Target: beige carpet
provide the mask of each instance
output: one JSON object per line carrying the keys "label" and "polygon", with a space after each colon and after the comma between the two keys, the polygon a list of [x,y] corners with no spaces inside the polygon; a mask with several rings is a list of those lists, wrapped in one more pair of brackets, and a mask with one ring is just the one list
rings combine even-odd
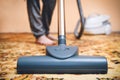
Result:
{"label": "beige carpet", "polygon": [[[35,40],[32,34],[22,33],[24,34],[11,34],[7,33],[9,34],[0,34],[0,80],[120,80],[120,34],[118,33],[114,33],[110,35],[82,35],[84,36],[80,39],[82,40],[76,40],[73,34],[67,34],[67,45],[75,45],[79,47],[79,55],[96,55],[105,56],[108,60],[108,65],[109,69],[108,70],[108,74],[78,74],[80,75],[72,74],[41,74],[35,75],[37,74],[25,75],[20,75],[16,74],[16,67],[17,59],[22,56],[40,55],[45,55],[45,46],[39,45],[34,43]],[[56,35],[54,34],[54,36],[58,36]]]}

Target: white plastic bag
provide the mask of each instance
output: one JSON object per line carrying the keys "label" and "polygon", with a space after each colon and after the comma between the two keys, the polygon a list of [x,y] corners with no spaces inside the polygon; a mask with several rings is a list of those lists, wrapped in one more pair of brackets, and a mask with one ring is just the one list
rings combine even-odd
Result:
{"label": "white plastic bag", "polygon": [[88,34],[110,34],[112,32],[111,27],[111,25],[109,21],[110,17],[111,16],[106,15],[102,15],[94,14],[95,15],[90,15],[90,16],[86,18],[85,27],[85,33]]}

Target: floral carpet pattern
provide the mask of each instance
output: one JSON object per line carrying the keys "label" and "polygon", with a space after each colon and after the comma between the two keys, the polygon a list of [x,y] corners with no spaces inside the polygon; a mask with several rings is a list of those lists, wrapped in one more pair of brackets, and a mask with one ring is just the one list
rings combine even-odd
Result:
{"label": "floral carpet pattern", "polygon": [[[108,62],[108,73],[106,74],[34,74],[26,75],[28,74],[21,75],[16,73],[17,59],[22,56],[33,56],[33,55],[37,56],[41,55],[45,55],[46,51],[46,46],[40,45],[35,43],[35,40],[32,34],[28,33],[16,33],[18,34],[10,33],[0,33],[0,80],[120,80],[120,33],[113,33],[110,35],[83,35],[81,39],[81,40],[76,40],[73,34],[67,34],[67,45],[76,46],[80,47],[79,48],[79,55],[87,55],[104,56],[107,58]],[[56,34],[52,34],[56,37],[58,36]],[[56,44],[57,46],[57,41]]]}

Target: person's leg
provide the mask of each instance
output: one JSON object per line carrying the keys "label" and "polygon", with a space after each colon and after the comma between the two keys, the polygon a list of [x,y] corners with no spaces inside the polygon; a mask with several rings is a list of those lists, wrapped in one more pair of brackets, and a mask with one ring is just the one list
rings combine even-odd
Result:
{"label": "person's leg", "polygon": [[46,32],[46,30],[44,26],[43,25],[42,18],[40,14],[40,9],[39,0],[27,0],[27,7],[28,13],[30,24],[31,29],[33,33],[37,40],[36,42],[42,44],[46,45],[50,45],[53,44],[53,41],[48,38],[45,36]]}
{"label": "person's leg", "polygon": [[31,29],[35,37],[37,38],[45,34],[46,32],[45,28],[44,27],[42,22],[42,18],[40,14],[40,9],[39,0],[27,0],[27,7],[29,19]]}
{"label": "person's leg", "polygon": [[49,38],[53,40],[56,40],[56,38],[55,38],[49,34],[49,32],[50,28],[49,28],[51,23],[53,12],[55,7],[56,1],[57,0],[41,0],[43,1],[43,5],[42,18],[43,24],[46,30],[46,34],[48,37]]}

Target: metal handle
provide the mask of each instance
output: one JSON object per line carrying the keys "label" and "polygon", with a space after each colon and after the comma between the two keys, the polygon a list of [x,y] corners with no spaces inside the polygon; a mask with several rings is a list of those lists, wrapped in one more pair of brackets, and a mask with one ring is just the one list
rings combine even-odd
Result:
{"label": "metal handle", "polygon": [[59,32],[58,35],[59,33],[58,40],[58,44],[66,44],[65,31],[65,13],[64,0],[58,0],[58,27],[59,25],[58,32]]}

